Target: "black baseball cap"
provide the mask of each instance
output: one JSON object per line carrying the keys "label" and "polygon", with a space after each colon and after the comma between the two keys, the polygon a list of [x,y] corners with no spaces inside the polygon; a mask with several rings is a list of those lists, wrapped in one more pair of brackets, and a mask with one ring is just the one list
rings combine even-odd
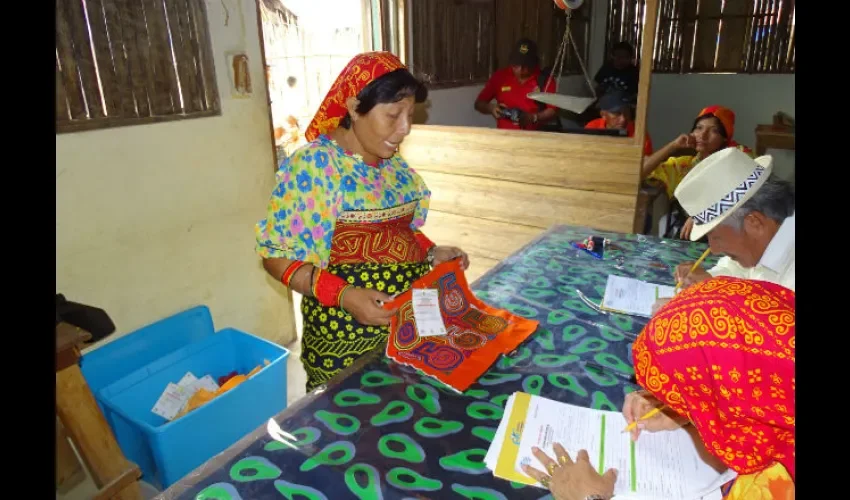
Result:
{"label": "black baseball cap", "polygon": [[509,60],[510,65],[515,66],[521,66],[531,68],[538,66],[540,61],[537,43],[528,38],[524,38],[517,41],[511,53]]}

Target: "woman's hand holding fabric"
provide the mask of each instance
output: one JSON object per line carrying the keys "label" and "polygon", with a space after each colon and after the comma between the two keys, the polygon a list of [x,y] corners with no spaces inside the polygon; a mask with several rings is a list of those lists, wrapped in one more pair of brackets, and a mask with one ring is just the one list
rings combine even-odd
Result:
{"label": "woman's hand holding fabric", "polygon": [[365,288],[354,287],[344,292],[340,306],[361,324],[369,326],[378,326],[389,325],[392,317],[398,309],[387,310],[383,308],[382,304],[392,301],[392,297],[376,290]]}
{"label": "woman's hand holding fabric", "polygon": [[436,246],[434,249],[434,257],[433,266],[436,266],[442,263],[447,262],[455,258],[462,258],[461,266],[465,271],[469,266],[469,258],[467,254],[459,248],[451,246]]}

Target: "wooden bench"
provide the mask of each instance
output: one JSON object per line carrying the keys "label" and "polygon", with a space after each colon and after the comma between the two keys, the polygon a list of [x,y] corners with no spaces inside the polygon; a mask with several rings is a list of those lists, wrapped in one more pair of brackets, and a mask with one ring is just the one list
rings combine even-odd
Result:
{"label": "wooden bench", "polygon": [[[57,417],[73,442],[99,490],[93,500],[142,500],[138,479],[142,476],[139,467],[126,459],[121,450],[79,368],[80,350],[78,345],[91,338],[90,333],[66,323],[60,323],[56,328],[56,407]],[[57,463],[60,451],[66,454],[68,450],[57,450]]]}

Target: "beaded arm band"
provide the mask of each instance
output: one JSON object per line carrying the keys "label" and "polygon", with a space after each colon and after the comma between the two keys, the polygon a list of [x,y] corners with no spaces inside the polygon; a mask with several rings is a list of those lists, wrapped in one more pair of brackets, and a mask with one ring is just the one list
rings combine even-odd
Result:
{"label": "beaded arm band", "polygon": [[[348,282],[339,277],[310,264],[313,268],[311,274],[311,292],[321,305],[328,307],[335,307],[340,305],[342,297],[347,290],[352,287]],[[296,272],[304,267],[307,263],[300,261],[295,261],[290,264],[281,277],[281,282],[285,285],[289,287],[292,279]]]}
{"label": "beaded arm band", "polygon": [[351,285],[345,280],[322,269],[317,269],[317,275],[312,286],[312,291],[314,296],[320,304],[326,307],[334,307],[339,306],[342,296]]}
{"label": "beaded arm band", "polygon": [[289,287],[292,278],[297,271],[303,267],[306,263],[302,261],[293,261],[287,268],[282,275],[280,280],[285,286]]}

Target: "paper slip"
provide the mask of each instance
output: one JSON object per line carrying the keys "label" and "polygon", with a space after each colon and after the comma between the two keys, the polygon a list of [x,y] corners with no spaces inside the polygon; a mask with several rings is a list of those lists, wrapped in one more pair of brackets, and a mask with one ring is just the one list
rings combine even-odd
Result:
{"label": "paper slip", "polygon": [[211,392],[217,392],[219,387],[211,375],[207,375],[199,380],[192,372],[187,372],[177,384],[169,383],[165,390],[153,408],[152,412],[170,421],[174,419],[180,412],[192,396],[201,388]]}
{"label": "paper slip", "polygon": [[187,392],[178,385],[173,383],[169,383],[165,390],[153,407],[152,412],[170,421],[182,410],[190,396],[186,396]]}
{"label": "paper slip", "polygon": [[581,448],[587,451],[593,464],[602,473],[611,467],[619,471],[615,492],[616,498],[639,500],[696,500],[713,493],[722,485],[737,476],[733,471],[717,472],[702,460],[692,437],[684,428],[674,431],[642,434],[637,442],[631,441],[629,434],[621,432],[627,423],[621,413],[588,409],[571,405],[524,393],[515,393],[510,414],[506,412],[503,421],[508,420],[501,442],[497,442],[498,433],[491,446],[498,446],[495,475],[503,477],[511,475],[511,469],[523,479],[519,483],[540,485],[520,471],[523,464],[543,469],[531,452],[533,446],[539,447],[551,457],[555,456],[553,443],[561,443],[573,457]]}
{"label": "paper slip", "polygon": [[506,418],[502,418],[497,429],[490,446],[483,461],[489,470],[494,471],[497,463],[508,424],[508,418],[511,414],[515,395],[511,395],[506,402],[503,414]]}
{"label": "paper slip", "polygon": [[177,384],[180,387],[186,389],[193,387],[198,380],[196,376],[191,372],[187,372],[181,379]]}
{"label": "paper slip", "polygon": [[218,391],[220,387],[216,382],[211,375],[207,375],[195,381],[194,386],[196,390],[202,388],[210,392],[214,392]]}
{"label": "paper slip", "polygon": [[412,303],[417,332],[420,337],[446,335],[447,331],[440,311],[439,302],[439,292],[435,289],[412,289]]}
{"label": "paper slip", "polygon": [[600,308],[607,311],[646,317],[652,317],[652,306],[658,298],[673,298],[676,288],[669,286],[654,284],[631,278],[613,275],[609,275],[602,303]]}

